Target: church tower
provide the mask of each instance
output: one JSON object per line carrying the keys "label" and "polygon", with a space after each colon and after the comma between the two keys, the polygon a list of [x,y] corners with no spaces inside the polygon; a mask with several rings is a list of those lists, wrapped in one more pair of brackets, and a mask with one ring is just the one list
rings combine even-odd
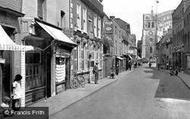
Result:
{"label": "church tower", "polygon": [[142,38],[143,43],[142,44],[142,58],[147,58],[147,59],[151,58],[155,56],[156,48],[156,41],[157,43],[156,38],[156,17],[153,12],[153,11],[152,9],[150,14],[143,14],[143,23]]}

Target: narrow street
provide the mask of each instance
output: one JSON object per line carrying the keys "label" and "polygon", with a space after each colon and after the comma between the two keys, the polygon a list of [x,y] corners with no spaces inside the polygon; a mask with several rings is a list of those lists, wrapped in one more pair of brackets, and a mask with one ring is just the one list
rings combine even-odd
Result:
{"label": "narrow street", "polygon": [[146,65],[145,67],[137,69],[129,74],[123,75],[123,77],[116,82],[102,89],[96,93],[59,112],[55,114],[50,117],[52,119],[189,119],[190,115],[189,108],[190,110],[190,101],[188,101],[190,98],[190,90],[185,86],[181,80],[176,77],[171,77],[167,72],[163,71],[158,71],[153,68],[148,68]]}

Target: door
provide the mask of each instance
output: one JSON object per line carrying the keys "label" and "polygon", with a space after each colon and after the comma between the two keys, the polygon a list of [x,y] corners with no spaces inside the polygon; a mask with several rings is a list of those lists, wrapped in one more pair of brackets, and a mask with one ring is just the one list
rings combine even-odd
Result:
{"label": "door", "polygon": [[13,52],[9,51],[4,51],[3,54],[3,58],[5,59],[5,63],[3,64],[2,65],[2,95],[3,97],[6,96],[10,97],[11,89],[11,85],[12,81],[11,78],[12,80],[11,74],[12,74],[10,66],[11,66],[11,58],[12,60],[11,53]]}

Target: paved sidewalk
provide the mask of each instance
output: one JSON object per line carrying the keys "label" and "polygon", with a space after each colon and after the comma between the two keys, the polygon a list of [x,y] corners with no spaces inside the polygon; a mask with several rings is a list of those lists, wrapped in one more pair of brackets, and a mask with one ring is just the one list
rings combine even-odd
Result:
{"label": "paved sidewalk", "polygon": [[29,107],[49,107],[49,115],[51,115],[64,109],[79,101],[88,96],[91,95],[101,89],[113,83],[123,75],[125,75],[133,71],[133,70],[131,71],[126,71],[121,73],[114,79],[105,78],[98,81],[99,84],[86,84],[84,88],[70,89],[55,96],[49,98],[45,101],[41,101],[34,104]]}
{"label": "paved sidewalk", "polygon": [[186,86],[190,89],[190,75],[185,73],[181,73],[181,71],[178,75],[179,78],[184,82]]}

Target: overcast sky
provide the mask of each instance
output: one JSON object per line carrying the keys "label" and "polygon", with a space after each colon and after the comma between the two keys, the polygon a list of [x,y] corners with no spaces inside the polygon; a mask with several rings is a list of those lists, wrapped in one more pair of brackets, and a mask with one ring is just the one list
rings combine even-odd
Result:
{"label": "overcast sky", "polygon": [[[131,32],[137,36],[137,40],[140,40],[142,35],[142,26],[143,21],[142,17],[144,13],[150,13],[150,12],[153,7],[153,9],[156,13],[156,0],[103,0],[104,9],[105,13],[109,16],[114,16],[122,19],[129,23],[131,26]],[[159,2],[157,5],[157,11],[158,13],[174,9],[180,4],[181,0],[159,0]]]}

